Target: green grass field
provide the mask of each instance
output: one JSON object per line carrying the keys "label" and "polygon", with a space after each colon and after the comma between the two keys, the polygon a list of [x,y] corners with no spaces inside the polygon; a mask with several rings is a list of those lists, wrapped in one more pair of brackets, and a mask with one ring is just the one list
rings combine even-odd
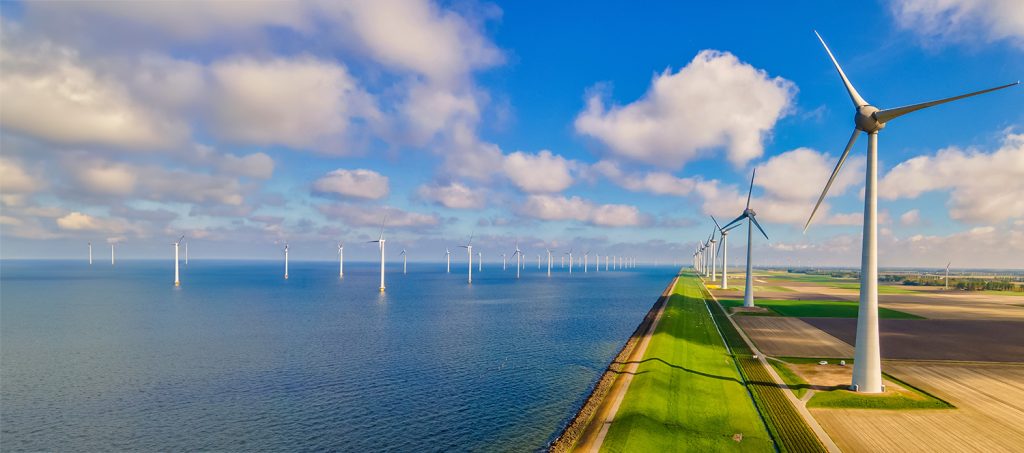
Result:
{"label": "green grass field", "polygon": [[[773,442],[741,378],[735,362],[728,353],[705,305],[697,279],[691,275],[682,277],[669,300],[662,318],[603,443],[602,450],[615,452],[638,451],[759,451],[768,452],[775,451]],[[742,441],[733,440],[737,434],[742,434]]]}
{"label": "green grass field", "polygon": [[955,407],[943,400],[883,373],[885,379],[895,382],[914,393],[916,398],[906,396],[898,394],[891,395],[881,394],[876,395],[868,394],[861,394],[843,389],[824,391],[818,391],[807,401],[807,408],[840,408],[901,410],[914,409],[950,409]]}
{"label": "green grass field", "polygon": [[[858,302],[848,301],[802,300],[755,300],[755,305],[772,310],[782,316],[797,317],[857,318],[858,313]],[[885,319],[924,319],[919,316],[907,313],[879,307],[879,317]],[[728,308],[742,306],[743,301],[738,299],[721,299],[719,303]]]}
{"label": "green grass field", "polygon": [[[914,288],[916,287],[900,285],[885,285],[881,284],[877,286],[879,294],[915,294],[920,292]],[[860,289],[860,283],[835,283],[828,285],[835,288],[859,291]]]}
{"label": "green grass field", "polygon": [[797,398],[801,398],[806,394],[808,387],[808,383],[801,377],[788,368],[784,363],[778,360],[769,358],[768,361],[786,384],[790,387]]}

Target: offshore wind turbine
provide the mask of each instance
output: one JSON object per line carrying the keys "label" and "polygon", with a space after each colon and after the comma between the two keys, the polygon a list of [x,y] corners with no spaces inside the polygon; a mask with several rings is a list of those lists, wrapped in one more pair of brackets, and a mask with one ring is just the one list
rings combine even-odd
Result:
{"label": "offshore wind turbine", "polygon": [[515,250],[512,254],[512,256],[515,256],[515,278],[519,279],[519,272],[522,268],[522,250],[519,250],[519,241],[515,241]]}
{"label": "offshore wind turbine", "polygon": [[482,256],[482,252],[480,251],[479,250],[477,254],[478,258],[478,272],[482,272],[482,261],[483,263]]}
{"label": "offshore wind turbine", "polygon": [[450,273],[450,258],[451,254],[450,250],[446,247],[446,256],[447,268],[446,272],[449,273]]}
{"label": "offshore wind turbine", "polygon": [[403,274],[407,274],[407,254],[406,249],[403,248],[400,254],[403,258]]}
{"label": "offshore wind turbine", "polygon": [[287,243],[286,243],[283,250],[284,254],[284,279],[288,280],[289,276],[288,270],[289,260],[289,247]]}
{"label": "offshore wind turbine", "polygon": [[185,248],[184,259],[185,263],[183,263],[187,266],[189,261],[188,244],[190,243],[186,240],[184,244]]}
{"label": "offshore wind turbine", "polygon": [[91,241],[89,242],[88,243],[88,261],[91,266],[93,263],[93,253]]}
{"label": "offshore wind turbine", "polygon": [[174,275],[174,286],[180,286],[179,269],[179,247],[181,243],[184,239],[184,236],[180,236],[182,237],[174,243],[175,258]]}
{"label": "offshore wind turbine", "polygon": [[473,235],[472,233],[467,244],[463,246],[458,246],[461,248],[466,248],[468,255],[468,283],[472,284],[472,266],[473,262],[472,243]]}
{"label": "offshore wind turbine", "polygon": [[501,255],[503,260],[503,271],[507,270],[507,255],[506,253],[502,253]]}
{"label": "offshore wind turbine", "polygon": [[738,224],[728,229],[723,228],[718,224],[716,219],[712,216],[711,217],[719,231],[721,237],[721,241],[718,245],[722,252],[722,259],[723,263],[722,270],[722,276],[720,288],[723,289],[728,289],[727,262],[727,254],[728,250],[727,243],[727,235],[730,230],[739,226]]}
{"label": "offshore wind turbine", "polygon": [[586,251],[584,254],[584,272],[587,273],[588,271],[588,259],[589,251]]}
{"label": "offshore wind turbine", "polygon": [[573,263],[572,258],[572,249],[570,249],[566,254],[568,255],[569,259],[569,273],[571,276],[572,272]]}
{"label": "offshore wind turbine", "polygon": [[386,241],[383,234],[387,218],[386,215],[382,222],[378,240],[372,241],[368,241],[368,243],[379,243],[380,259],[380,279],[379,292],[385,292],[385,245]]}
{"label": "offshore wind turbine", "polygon": [[847,77],[833,54],[819,34],[815,32],[838,73],[854,106],[854,130],[804,228],[808,227],[860,133],[864,132],[868,134],[866,162],[860,293],[853,373],[851,388],[857,392],[878,393],[883,391],[880,360],[877,289],[877,193],[878,133],[891,121],[899,117],[919,110],[1017,85],[1020,81],[1004,85],[942,99],[888,109],[880,109],[868,103],[857,91]]}
{"label": "offshore wind turbine", "polygon": [[111,242],[111,264],[112,266],[115,265],[115,243]]}
{"label": "offshore wind turbine", "polygon": [[552,254],[550,249],[546,249],[547,255],[547,276],[549,277],[551,276],[552,258]]}
{"label": "offshore wind turbine", "polygon": [[344,279],[344,247],[343,242],[339,242],[338,245],[339,269],[339,279]]}
{"label": "offshore wind turbine", "polygon": [[746,219],[748,232],[747,239],[747,252],[745,281],[744,302],[744,307],[754,307],[753,293],[754,289],[752,271],[752,233],[754,225],[763,234],[766,240],[770,240],[765,232],[756,220],[756,214],[754,210],[750,208],[750,203],[754,179],[756,175],[756,167],[753,172],[750,186],[748,190],[748,196],[745,209],[742,214],[724,227],[727,229],[741,220]]}
{"label": "offshore wind turbine", "polygon": [[537,266],[538,270],[541,269],[541,255],[539,254],[537,254]]}

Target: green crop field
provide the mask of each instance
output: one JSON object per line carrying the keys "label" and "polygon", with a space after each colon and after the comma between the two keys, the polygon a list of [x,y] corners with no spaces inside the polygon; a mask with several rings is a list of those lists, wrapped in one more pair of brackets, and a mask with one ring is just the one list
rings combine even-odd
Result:
{"label": "green crop field", "polygon": [[604,441],[602,451],[775,451],[774,444],[744,384],[735,362],[726,349],[705,304],[697,279],[691,275],[681,277],[666,305],[665,311]]}
{"label": "green crop field", "polygon": [[[850,301],[804,300],[755,300],[755,305],[769,309],[783,316],[796,317],[856,318],[858,314],[858,302]],[[879,317],[885,319],[924,319],[919,316],[907,313],[879,307]],[[723,306],[729,308],[742,306],[743,301],[736,299],[723,299],[719,301]]]}
{"label": "green crop field", "polygon": [[786,384],[790,387],[797,398],[803,397],[806,393],[809,386],[807,382],[801,377],[788,368],[784,363],[776,359],[769,359],[768,361]]}
{"label": "green crop field", "polygon": [[[915,294],[919,292],[915,287],[900,285],[890,285],[878,285],[878,290],[879,294]],[[829,285],[835,288],[842,289],[855,290],[860,291],[860,283],[837,283]]]}

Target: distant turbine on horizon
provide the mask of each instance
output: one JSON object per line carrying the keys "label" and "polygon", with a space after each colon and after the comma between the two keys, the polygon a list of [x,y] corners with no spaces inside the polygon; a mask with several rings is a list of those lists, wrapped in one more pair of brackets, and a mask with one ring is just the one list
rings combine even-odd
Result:
{"label": "distant turbine on horizon", "polygon": [[344,248],[343,241],[339,241],[337,251],[338,249],[339,265],[339,279],[344,279]]}
{"label": "distant turbine on horizon", "polygon": [[446,247],[446,261],[447,265],[446,270],[447,273],[450,273],[450,258],[451,254],[450,250]]}
{"label": "distant turbine on horizon", "polygon": [[286,243],[283,250],[284,256],[284,279],[288,280],[289,276],[289,247],[287,243]]}
{"label": "distant turbine on horizon", "polygon": [[407,274],[407,256],[406,249],[403,248],[400,255],[403,257],[403,275]]}
{"label": "distant turbine on horizon", "polygon": [[515,244],[515,248],[513,256],[517,258],[517,264],[516,262],[517,271],[516,278],[519,279],[520,277],[520,271],[522,267],[522,259],[523,255],[520,249],[518,243],[518,239]]}
{"label": "distant turbine on horizon", "polygon": [[838,73],[855,108],[854,130],[804,227],[806,231],[861,132],[868,133],[865,180],[860,293],[855,344],[855,354],[851,386],[854,391],[868,393],[879,393],[884,390],[882,381],[878,319],[877,212],[878,133],[891,121],[901,116],[926,108],[1002,89],[1019,84],[1017,82],[943,99],[888,109],[880,109],[868,103],[857,91],[820,35],[815,32]]}
{"label": "distant turbine on horizon", "polygon": [[180,286],[179,269],[179,247],[180,243],[184,240],[184,234],[178,241],[174,242],[175,262],[174,271],[174,286]]}
{"label": "distant turbine on horizon", "polygon": [[473,262],[472,243],[473,235],[472,233],[467,244],[463,246],[458,246],[461,248],[466,248],[468,255],[468,283],[471,284],[472,282],[472,266]]}
{"label": "distant turbine on horizon", "polygon": [[756,167],[752,173],[751,183],[748,192],[748,196],[745,209],[742,214],[724,227],[725,229],[729,229],[732,225],[744,219],[747,219],[747,227],[748,233],[745,283],[744,300],[743,307],[754,307],[754,298],[753,294],[754,288],[752,272],[752,233],[754,225],[763,234],[766,240],[770,240],[763,229],[756,220],[756,212],[750,208],[750,204],[754,179],[756,175]]}
{"label": "distant turbine on horizon", "polygon": [[93,253],[92,246],[91,242],[88,242],[88,261],[89,265],[93,265]]}
{"label": "distant turbine on horizon", "polygon": [[727,237],[728,233],[731,229],[738,228],[739,223],[728,229],[723,228],[718,224],[716,219],[712,216],[711,217],[719,231],[721,237],[721,241],[718,245],[722,252],[722,259],[723,263],[722,270],[722,277],[720,287],[722,290],[728,289],[727,262],[727,254],[728,250],[727,245]]}
{"label": "distant turbine on horizon", "polygon": [[382,222],[378,240],[372,241],[368,241],[368,243],[379,243],[380,261],[380,277],[379,292],[385,292],[385,245],[386,241],[383,234],[386,223],[387,217],[386,215]]}

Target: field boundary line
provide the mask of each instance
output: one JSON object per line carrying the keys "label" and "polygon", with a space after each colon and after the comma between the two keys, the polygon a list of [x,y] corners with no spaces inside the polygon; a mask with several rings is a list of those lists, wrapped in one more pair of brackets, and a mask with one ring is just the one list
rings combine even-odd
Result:
{"label": "field boundary line", "polygon": [[[801,403],[791,391],[783,392],[783,393],[812,430],[813,430],[827,450],[834,453],[842,452],[827,433],[810,413],[805,404]],[[747,345],[756,356],[776,384],[790,390],[788,385],[784,382],[771,365],[767,361],[764,354],[757,348],[731,316],[725,316],[736,330]],[[723,313],[728,313],[711,291],[707,289],[704,279],[702,277],[700,280],[704,290],[719,307],[723,310]]]}

